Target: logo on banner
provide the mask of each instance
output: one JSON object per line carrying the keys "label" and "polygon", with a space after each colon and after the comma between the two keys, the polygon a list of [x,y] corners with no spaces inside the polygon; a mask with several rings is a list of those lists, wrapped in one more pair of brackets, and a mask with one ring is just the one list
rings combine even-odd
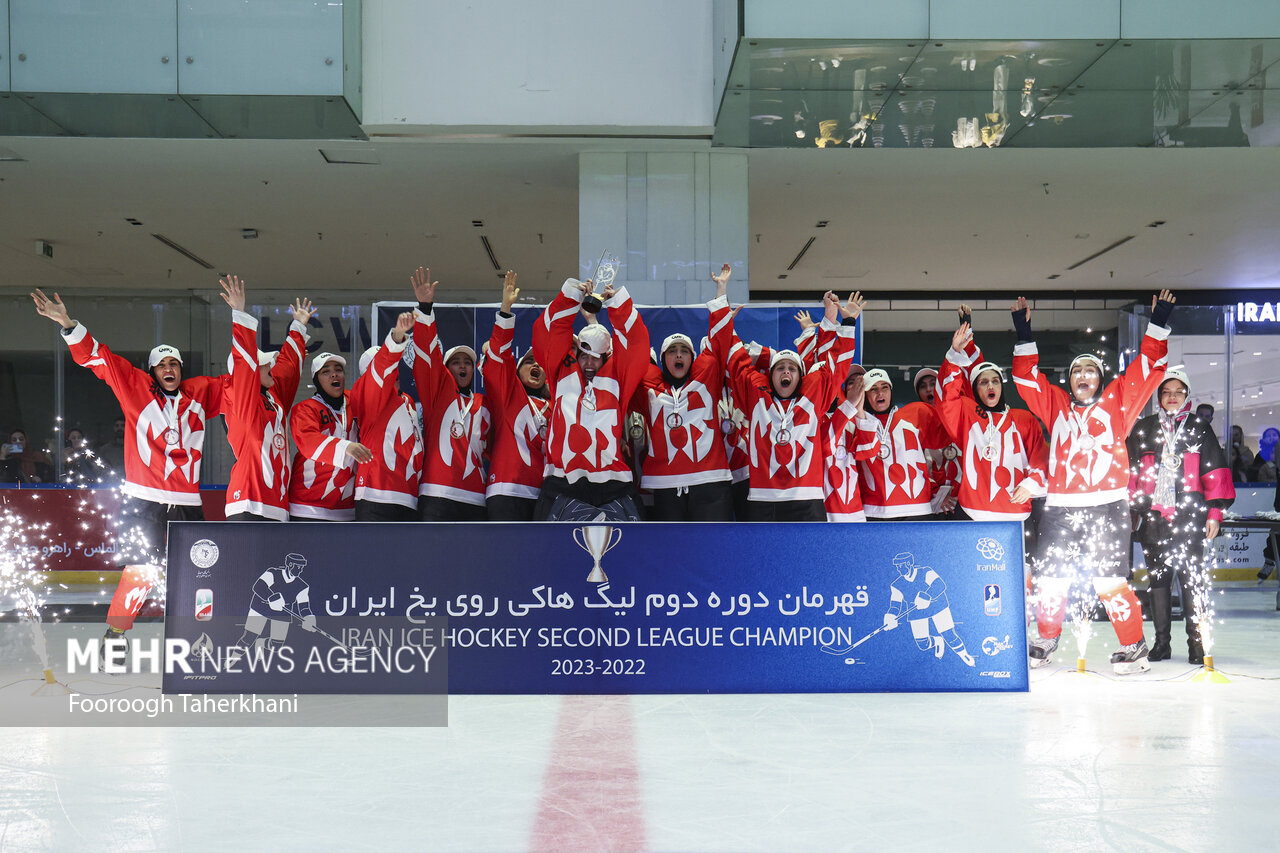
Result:
{"label": "logo on banner", "polygon": [[211,589],[207,588],[201,588],[196,591],[195,602],[195,620],[204,622],[211,621],[213,617],[213,593]]}
{"label": "logo on banner", "polygon": [[991,616],[998,616],[1002,612],[1001,591],[999,585],[993,584],[984,585],[984,596],[983,609],[984,615]]}
{"label": "logo on banner", "polygon": [[1007,633],[1002,641],[993,636],[988,636],[982,641],[981,646],[983,653],[989,656],[994,656],[1013,647],[1010,637]]}
{"label": "logo on banner", "polygon": [[219,548],[211,539],[200,539],[191,546],[190,553],[190,560],[197,568],[206,569],[212,567],[217,561],[219,557]]}
{"label": "logo on banner", "polygon": [[984,558],[990,560],[999,560],[1003,559],[1005,553],[1002,545],[997,541],[991,538],[982,538],[977,542],[975,547]]}

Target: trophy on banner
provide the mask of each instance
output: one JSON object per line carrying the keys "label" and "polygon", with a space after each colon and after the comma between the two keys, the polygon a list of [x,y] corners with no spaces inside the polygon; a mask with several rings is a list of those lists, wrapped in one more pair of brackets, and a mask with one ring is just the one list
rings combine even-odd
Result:
{"label": "trophy on banner", "polygon": [[608,579],[601,566],[601,558],[620,541],[622,531],[618,528],[606,525],[592,525],[573,529],[573,540],[582,548],[590,554],[594,561],[594,565],[587,579],[589,583],[606,583]]}
{"label": "trophy on banner", "polygon": [[594,294],[596,289],[602,290],[610,286],[615,279],[620,260],[615,256],[610,256],[607,249],[601,256],[591,277],[594,291],[583,299],[582,307],[587,313],[595,314],[599,312],[603,306],[602,300]]}

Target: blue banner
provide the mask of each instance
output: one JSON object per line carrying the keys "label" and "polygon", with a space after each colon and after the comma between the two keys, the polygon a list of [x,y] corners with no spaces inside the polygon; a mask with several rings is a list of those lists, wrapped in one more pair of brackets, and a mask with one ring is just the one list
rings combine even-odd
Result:
{"label": "blue banner", "polygon": [[[240,649],[234,671],[165,674],[165,692],[429,693],[447,670],[448,692],[461,694],[944,691],[1025,691],[1028,685],[1021,525],[1007,522],[840,524],[463,524],[205,523],[170,524],[166,636],[205,651],[208,661],[225,661],[227,649]],[[246,671],[245,660],[262,661],[272,649],[293,662],[291,670]]]}
{"label": "blue banner", "polygon": [[[741,340],[759,343],[773,349],[793,349],[801,330],[794,316],[797,310],[807,310],[815,320],[821,320],[823,308],[818,300],[813,303],[783,305],[746,305],[735,317],[735,328]],[[491,334],[497,306],[436,305],[433,310],[444,350],[456,345],[468,345],[479,353]],[[677,332],[687,334],[697,346],[708,331],[708,311],[698,306],[658,307],[639,306],[639,311],[649,331],[651,347],[656,351],[667,336]],[[515,305],[512,310],[516,320],[513,339],[514,347],[522,354],[531,347],[533,327],[543,313],[544,307]],[[416,304],[405,302],[376,302],[374,306],[374,339],[380,344],[401,311],[412,310]],[[402,390],[417,399],[410,369],[402,365],[400,375]],[[856,327],[856,361],[861,361],[862,327],[860,319]],[[474,386],[477,391],[484,391],[481,376],[477,371]],[[586,323],[580,317],[575,323],[575,332]],[[600,318],[607,326],[607,312],[601,312]]]}

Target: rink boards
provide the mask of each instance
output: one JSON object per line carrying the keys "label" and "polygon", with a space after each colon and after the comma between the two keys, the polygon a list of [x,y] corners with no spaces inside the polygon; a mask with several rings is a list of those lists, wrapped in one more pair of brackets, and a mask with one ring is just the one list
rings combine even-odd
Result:
{"label": "rink boards", "polygon": [[[1021,525],[1005,522],[854,524],[479,523],[437,524],[231,523],[171,523],[165,638],[189,643],[204,654],[199,675],[165,674],[165,693],[425,693],[485,694],[1025,691],[1027,687]],[[317,631],[304,630],[305,597]],[[284,594],[272,606],[271,582]],[[228,667],[222,655],[239,644]],[[306,561],[295,576],[281,572]]]}

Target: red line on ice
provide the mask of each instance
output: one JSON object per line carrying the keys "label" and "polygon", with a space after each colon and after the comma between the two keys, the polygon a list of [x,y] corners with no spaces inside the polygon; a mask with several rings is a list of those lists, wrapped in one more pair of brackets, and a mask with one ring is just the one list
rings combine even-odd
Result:
{"label": "red line on ice", "polygon": [[630,697],[626,696],[565,696],[561,705],[557,727],[535,819],[530,848],[535,853],[576,853],[580,851],[644,851],[645,831]]}

